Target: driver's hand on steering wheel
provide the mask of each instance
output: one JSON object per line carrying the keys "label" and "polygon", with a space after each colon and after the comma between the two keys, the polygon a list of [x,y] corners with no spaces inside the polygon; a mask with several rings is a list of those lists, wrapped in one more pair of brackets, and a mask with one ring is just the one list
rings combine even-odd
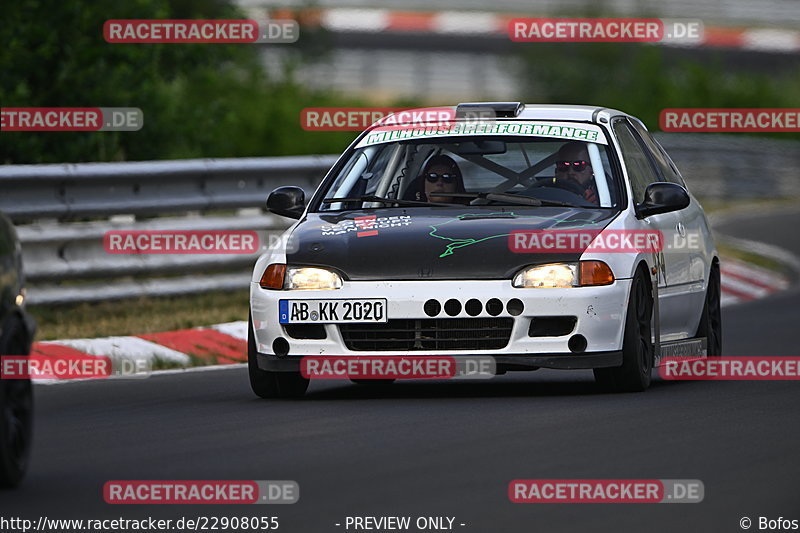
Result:
{"label": "driver's hand on steering wheel", "polygon": [[554,186],[564,189],[582,198],[588,202],[595,205],[599,205],[598,197],[592,185],[585,186],[575,179],[567,178],[561,178],[563,179],[556,178],[554,181]]}

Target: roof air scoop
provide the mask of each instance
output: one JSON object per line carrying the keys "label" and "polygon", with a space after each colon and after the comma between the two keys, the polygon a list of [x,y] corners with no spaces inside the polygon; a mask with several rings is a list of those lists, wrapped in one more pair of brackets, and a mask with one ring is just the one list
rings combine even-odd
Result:
{"label": "roof air scoop", "polygon": [[518,116],[524,108],[524,104],[520,102],[489,102],[479,103],[462,103],[457,105],[456,112],[456,118],[482,119],[497,118],[513,118]]}

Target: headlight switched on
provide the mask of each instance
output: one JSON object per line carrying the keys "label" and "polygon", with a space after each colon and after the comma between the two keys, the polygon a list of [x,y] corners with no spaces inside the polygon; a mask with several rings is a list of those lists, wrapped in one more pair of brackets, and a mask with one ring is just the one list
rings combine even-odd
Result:
{"label": "headlight switched on", "polygon": [[601,261],[583,261],[575,263],[559,263],[530,266],[517,273],[512,280],[512,286],[518,288],[559,288],[608,285],[613,283],[615,279],[613,273],[608,265]]}
{"label": "headlight switched on", "polygon": [[283,264],[271,264],[265,270],[260,281],[260,286],[265,289],[282,290],[332,290],[341,288],[343,283],[340,275],[330,270],[317,267],[296,267]]}

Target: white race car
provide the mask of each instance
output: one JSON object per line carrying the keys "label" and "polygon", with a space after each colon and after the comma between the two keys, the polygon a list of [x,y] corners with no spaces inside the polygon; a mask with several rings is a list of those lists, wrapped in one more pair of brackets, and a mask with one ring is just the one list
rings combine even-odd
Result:
{"label": "white race car", "polygon": [[[266,203],[271,212],[298,220],[282,238],[283,245],[261,256],[255,266],[250,291],[249,370],[253,392],[264,398],[304,395],[310,381],[300,371],[301,358],[324,356],[490,356],[499,372],[542,368],[593,369],[597,382],[613,391],[642,391],[650,385],[652,369],[666,356],[719,356],[721,349],[720,288],[719,260],[704,211],[688,191],[676,166],[638,119],[613,109],[583,106],[483,103],[457,105],[450,121],[412,125],[377,123],[359,136],[335,164],[306,205],[303,189],[284,186],[272,192]],[[476,109],[491,111],[492,118],[474,118]]]}

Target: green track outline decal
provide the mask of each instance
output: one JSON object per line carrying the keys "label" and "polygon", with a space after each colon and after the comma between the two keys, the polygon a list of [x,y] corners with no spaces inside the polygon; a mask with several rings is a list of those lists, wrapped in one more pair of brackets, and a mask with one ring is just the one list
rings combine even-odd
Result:
{"label": "green track outline decal", "polygon": [[[491,239],[510,236],[510,233],[493,235],[478,239],[471,238],[465,239],[460,239],[443,236],[438,234],[439,227],[471,216],[480,217],[489,217],[496,215],[512,216],[516,218],[536,218],[542,220],[556,220],[555,224],[550,228],[568,220],[557,216],[525,215],[518,215],[513,212],[495,212],[490,214],[482,213],[466,213],[458,215],[454,218],[445,222],[439,224],[431,225],[430,236],[450,242],[446,246],[445,250],[438,258],[443,258],[454,254],[454,250],[464,247],[483,242]],[[569,228],[578,228],[596,224],[597,221],[585,220],[571,220],[568,222],[584,222],[585,224],[570,225]]]}

